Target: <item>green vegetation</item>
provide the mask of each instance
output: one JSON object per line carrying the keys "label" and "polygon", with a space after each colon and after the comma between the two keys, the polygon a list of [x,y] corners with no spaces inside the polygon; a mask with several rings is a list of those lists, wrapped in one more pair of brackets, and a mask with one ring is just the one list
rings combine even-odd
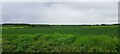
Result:
{"label": "green vegetation", "polygon": [[0,54],[2,51],[2,26],[0,24]]}
{"label": "green vegetation", "polygon": [[50,26],[36,27],[20,26],[3,26],[2,32],[3,36],[2,35],[3,52],[118,52],[120,49],[119,39],[120,40],[118,33],[118,26],[114,25],[116,26]]}

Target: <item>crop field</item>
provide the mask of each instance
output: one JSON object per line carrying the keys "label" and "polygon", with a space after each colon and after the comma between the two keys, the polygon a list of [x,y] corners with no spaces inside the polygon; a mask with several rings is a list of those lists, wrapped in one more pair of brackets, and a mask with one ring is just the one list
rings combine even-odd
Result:
{"label": "crop field", "polygon": [[117,25],[113,25],[109,26],[50,26],[44,27],[46,26],[42,27],[31,27],[27,26],[29,27],[21,26],[3,26],[2,29],[2,45],[3,43],[2,50],[4,52],[119,52],[120,50],[120,45],[119,43],[120,39],[118,33],[118,25],[116,26]]}
{"label": "crop field", "polygon": [[2,26],[0,26],[0,54],[2,51]]}

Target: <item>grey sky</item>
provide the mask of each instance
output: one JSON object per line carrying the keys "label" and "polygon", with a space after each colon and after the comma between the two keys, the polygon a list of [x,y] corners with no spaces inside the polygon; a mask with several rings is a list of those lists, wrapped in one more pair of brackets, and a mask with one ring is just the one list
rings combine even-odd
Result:
{"label": "grey sky", "polygon": [[3,14],[2,21],[3,23],[8,22],[18,22],[35,23],[52,23],[65,24],[63,23],[67,24],[71,23],[80,24],[93,24],[110,23],[117,23],[118,21],[118,3],[116,2],[3,2],[2,5],[3,12],[1,13]]}
{"label": "grey sky", "polygon": [[2,22],[2,3],[0,3],[0,25]]}
{"label": "grey sky", "polygon": [[2,0],[2,2],[118,2],[120,0]]}

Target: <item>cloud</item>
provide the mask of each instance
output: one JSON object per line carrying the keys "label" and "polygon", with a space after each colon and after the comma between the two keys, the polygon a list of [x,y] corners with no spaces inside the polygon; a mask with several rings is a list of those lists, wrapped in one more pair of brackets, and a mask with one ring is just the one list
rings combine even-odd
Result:
{"label": "cloud", "polygon": [[2,2],[118,2],[120,0],[2,0]]}
{"label": "cloud", "polygon": [[[20,2],[22,3],[16,2],[12,2],[14,3],[3,3],[3,23],[6,22],[20,22],[37,23],[76,23],[81,24],[85,23],[90,24],[101,23],[105,22],[103,23],[112,23],[117,22],[118,18],[117,20],[117,11],[118,13],[117,7],[117,3],[111,2],[39,2],[41,3],[37,2]],[[106,19],[110,19],[111,20],[106,20]],[[112,21],[113,19],[114,21],[114,22]]]}
{"label": "cloud", "polygon": [[0,3],[0,23],[2,23],[2,3]]}

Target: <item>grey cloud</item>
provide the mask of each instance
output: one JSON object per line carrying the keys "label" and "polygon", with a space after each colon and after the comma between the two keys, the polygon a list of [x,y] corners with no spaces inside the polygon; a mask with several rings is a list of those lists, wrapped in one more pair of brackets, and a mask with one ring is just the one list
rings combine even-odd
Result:
{"label": "grey cloud", "polygon": [[0,3],[0,23],[2,23],[2,3]]}
{"label": "grey cloud", "polygon": [[[20,2],[22,3],[16,2],[11,3],[7,2],[9,3],[3,3],[3,22],[20,22],[37,23],[80,23],[78,24],[87,23],[91,24],[98,23],[103,23],[101,22],[108,23],[113,23],[115,22],[111,21],[112,19],[115,20],[117,22],[118,18],[117,20],[117,3],[111,2],[98,2],[100,3],[95,2],[91,3],[92,2]],[[103,19],[111,19],[109,22]]]}
{"label": "grey cloud", "polygon": [[2,2],[118,2],[120,0],[2,0]]}

